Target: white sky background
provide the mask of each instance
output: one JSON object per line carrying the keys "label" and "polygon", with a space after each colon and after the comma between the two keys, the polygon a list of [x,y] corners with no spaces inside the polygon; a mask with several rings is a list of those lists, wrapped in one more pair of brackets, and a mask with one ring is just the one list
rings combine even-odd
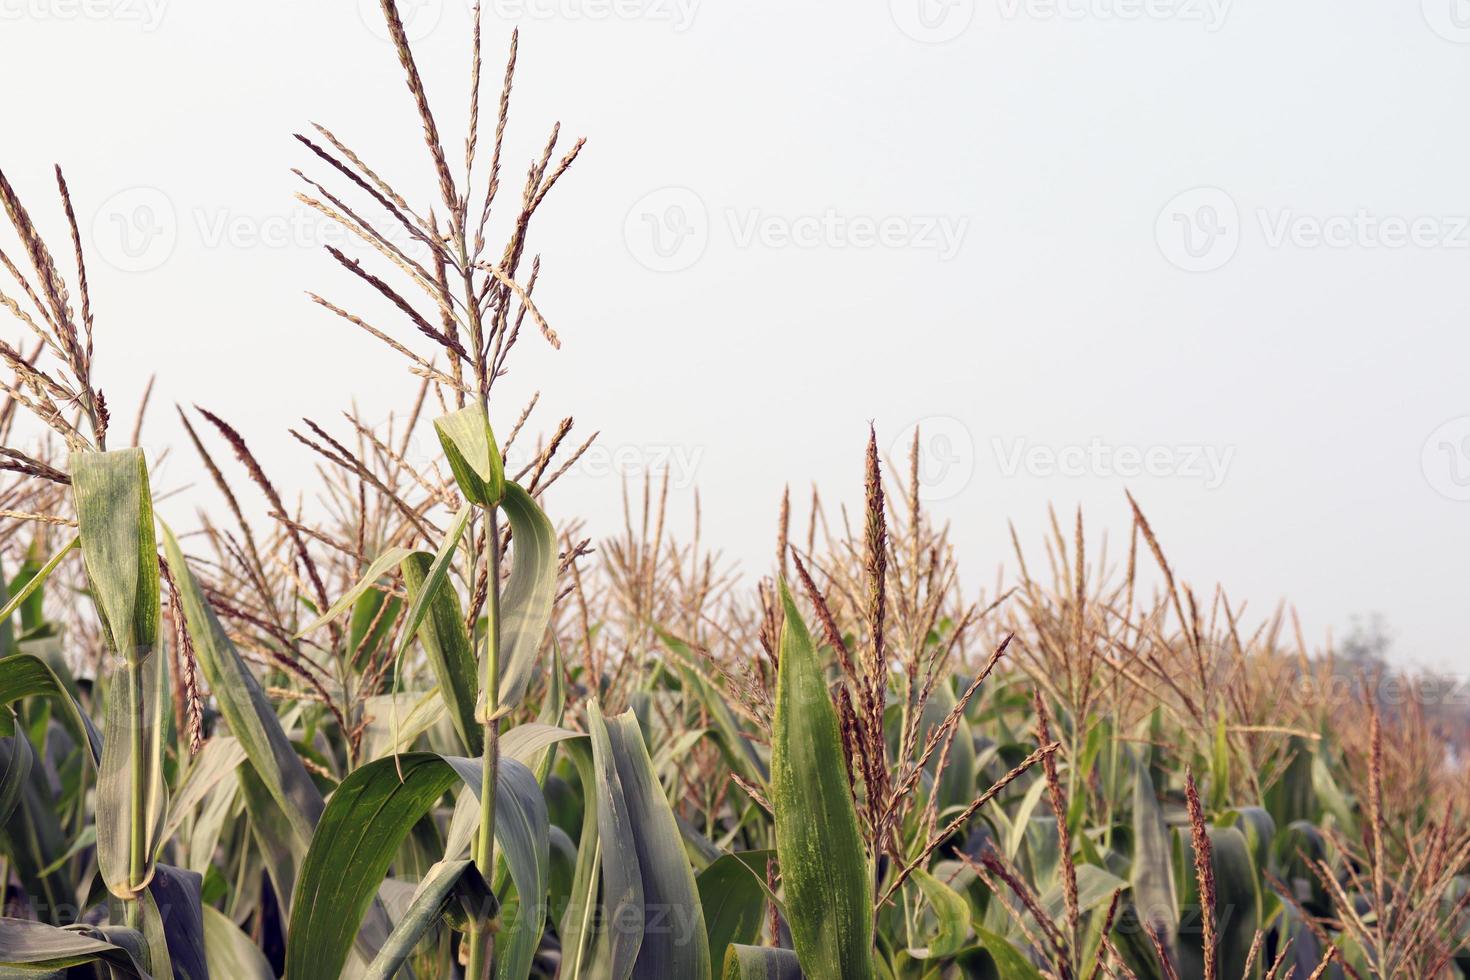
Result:
{"label": "white sky background", "polygon": [[[1120,558],[1128,525],[1125,486],[1141,500],[1180,575],[1205,589],[1218,579],[1253,620],[1287,596],[1314,637],[1344,632],[1352,614],[1384,613],[1405,659],[1462,670],[1470,560],[1469,136],[1462,102],[1470,77],[1470,7],[1461,0],[1339,5],[1316,0],[882,0],[796,4],[766,0],[507,0],[486,6],[486,102],[493,105],[511,25],[523,27],[506,171],[511,194],[554,119],[590,145],[540,213],[532,246],[545,256],[537,299],[566,344],[558,354],[524,337],[494,418],[503,430],[530,391],[541,389],[544,428],[566,413],[633,464],[667,455],[702,492],[707,535],[752,572],[769,568],[781,486],[856,499],[868,418],[886,445],[923,419],[934,510],[953,521],[962,565],[977,588],[1009,561],[1008,518],[1039,564],[1047,506],[1086,508],[1095,551],[1104,528]],[[319,249],[334,234],[292,202],[291,166],[326,174],[289,135],[314,119],[328,125],[418,202],[438,198],[407,93],[371,1],[0,0],[0,166],[57,235],[49,164],[64,164],[91,245],[98,374],[124,430],[150,370],[161,374],[145,442],[179,444],[162,484],[196,479],[170,405],[197,401],[235,422],[288,493],[312,488],[311,456],[284,433],[305,414],[343,430],[338,413],[354,395],[368,418],[404,403],[414,384],[393,355],[303,298],[310,287],[406,334]],[[463,0],[404,3],[452,160],[461,154],[470,14]],[[617,477],[596,469],[567,482],[550,506],[609,534],[622,519]],[[673,525],[686,528],[691,494],[681,487]]]}

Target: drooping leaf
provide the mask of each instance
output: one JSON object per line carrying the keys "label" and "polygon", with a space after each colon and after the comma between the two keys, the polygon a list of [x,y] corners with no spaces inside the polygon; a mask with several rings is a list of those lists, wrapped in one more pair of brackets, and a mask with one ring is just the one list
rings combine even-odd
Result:
{"label": "drooping leaf", "polygon": [[926,900],[936,919],[937,929],[920,956],[918,951],[909,950],[917,958],[944,958],[954,955],[963,948],[969,935],[970,919],[970,908],[965,899],[950,887],[925,871],[916,868],[911,878]]}
{"label": "drooping leaf", "polygon": [[175,980],[209,980],[211,974],[207,964],[206,941],[200,893],[203,877],[197,873],[159,864],[148,887],[148,898],[163,934],[169,961]]}
{"label": "drooping leaf", "polygon": [[493,507],[500,503],[505,485],[502,457],[483,406],[473,405],[434,419],[434,427],[460,491],[469,501],[482,508]]}
{"label": "drooping leaf", "polygon": [[412,553],[411,548],[393,547],[386,550],[372,562],[358,581],[324,612],[298,631],[297,637],[303,636],[317,629],[340,616],[356,603],[358,599],[377,584],[384,574],[397,565],[408,555]]}
{"label": "drooping leaf", "polygon": [[[80,535],[73,537],[54,555],[45,564],[30,570],[25,579],[8,598],[0,609],[0,628],[11,629],[10,619],[18,611],[23,611],[32,606],[34,600],[39,598],[41,588],[50,575],[66,556],[80,544]],[[8,643],[0,646],[0,654],[7,654]]]}
{"label": "drooping leaf", "polygon": [[101,961],[125,977],[149,978],[141,962],[143,955],[143,940],[140,935],[122,930],[109,930],[111,939],[100,939],[77,928],[60,928],[29,920],[5,917],[0,919],[0,966],[56,970]]}
{"label": "drooping leaf", "polygon": [[415,890],[408,907],[398,919],[393,931],[364,976],[364,980],[391,980],[408,960],[418,942],[443,917],[446,907],[454,898],[456,891],[465,891],[467,902],[476,907],[476,915],[486,910],[477,906],[488,906],[488,888],[471,860],[440,861],[432,866]]}
{"label": "drooping leaf", "polygon": [[0,704],[8,705],[24,697],[41,696],[51,698],[62,709],[61,720],[76,739],[87,746],[93,763],[100,762],[102,747],[101,737],[90,719],[73,698],[66,683],[49,664],[35,654],[19,653],[0,660]]}
{"label": "drooping leaf", "polygon": [[545,636],[555,598],[559,550],[554,526],[528,493],[514,482],[507,481],[500,505],[512,528],[513,554],[510,574],[501,599],[500,639],[501,643],[500,709],[503,714],[519,705],[534,670],[536,657]]}
{"label": "drooping leaf", "polygon": [[277,802],[301,843],[308,843],[325,804],[320,793],[281,726],[280,721],[252,671],[245,664],[207,602],[171,531],[164,525],[163,532],[165,552],[179,590],[187,626],[198,660],[220,711],[248,757],[257,774]]}
{"label": "drooping leaf", "polygon": [[781,635],[775,713],[772,725],[771,792],[780,869],[785,890],[788,921],[804,973],[812,980],[858,980],[872,976],[873,894],[846,773],[847,768],[835,712],[817,654],[800,613],[783,583],[781,590],[785,619]]}

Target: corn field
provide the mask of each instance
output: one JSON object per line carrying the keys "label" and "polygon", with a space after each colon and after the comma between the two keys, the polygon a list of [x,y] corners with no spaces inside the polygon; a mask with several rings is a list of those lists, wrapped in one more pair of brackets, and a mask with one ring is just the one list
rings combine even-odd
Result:
{"label": "corn field", "polygon": [[[366,258],[328,245],[315,316],[409,369],[414,397],[386,422],[305,420],[292,434],[320,464],[302,485],[266,473],[243,426],[196,404],[178,409],[187,445],[212,480],[205,509],[187,514],[151,478],[170,448],[148,442],[148,396],[123,426],[100,383],[127,365],[93,364],[93,307],[72,193],[62,175],[0,174],[9,225],[0,295],[20,339],[0,341],[5,399],[0,418],[0,975],[8,977],[672,980],[1040,980],[1430,980],[1470,976],[1470,831],[1463,728],[1442,679],[1363,669],[1307,645],[1289,610],[1250,615],[1222,589],[1190,586],[1131,496],[1126,555],[1107,555],[1078,512],[1029,549],[1014,535],[1013,573],[981,592],[962,584],[948,532],[921,503],[917,457],[882,459],[876,429],[854,429],[852,472],[860,512],[786,497],[759,581],[737,578],[697,525],[682,536],[666,525],[667,482],[624,486],[625,528],[603,540],[543,503],[593,441],[496,392],[517,344],[562,344],[538,305],[541,261],[529,247],[532,218],[582,150],[553,127],[521,178],[507,155],[516,37],[504,73],[484,80],[479,12],[469,46],[468,126],[461,156],[441,130],[393,0],[381,4],[409,96],[398,109],[425,149],[423,187],[398,189],[325,126],[300,135],[299,202],[345,229]],[[346,284],[378,294],[376,319],[331,297]]]}

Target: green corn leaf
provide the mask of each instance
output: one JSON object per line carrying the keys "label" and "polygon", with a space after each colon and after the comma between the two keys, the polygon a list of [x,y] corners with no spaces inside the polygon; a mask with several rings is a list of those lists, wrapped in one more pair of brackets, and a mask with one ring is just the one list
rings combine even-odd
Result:
{"label": "green corn leaf", "polygon": [[[5,629],[10,629],[10,619],[16,612],[25,610],[33,597],[39,599],[39,591],[50,575],[66,556],[81,543],[80,535],[74,537],[43,565],[36,569],[31,569],[30,573],[0,609],[0,625]],[[8,644],[0,645],[0,652],[5,652]]]}
{"label": "green corn leaf", "polygon": [[964,948],[970,932],[970,907],[964,898],[947,885],[925,871],[917,869],[913,872],[912,878],[936,917],[938,929],[923,951],[910,950],[910,954],[921,959],[946,958],[954,955]]}
{"label": "green corn leaf", "polygon": [[726,958],[726,948],[733,945],[754,945],[758,940],[766,908],[765,893],[753,876],[752,862],[759,865],[759,873],[763,875],[769,851],[722,855],[700,873],[696,879],[700,902],[706,920],[713,975],[719,975]]}
{"label": "green corn leaf", "polygon": [[211,977],[221,980],[275,980],[275,973],[256,943],[244,934],[226,915],[209,905],[204,905],[202,909],[206,958]]}
{"label": "green corn leaf", "polygon": [[[328,803],[302,867],[292,902],[286,956],[286,976],[292,980],[313,980],[341,975],[358,926],[406,835],[447,790],[462,781],[477,796],[480,788],[481,760],[411,753],[366,764],[344,778]],[[523,764],[503,758],[498,775],[495,832],[522,910],[497,946],[497,977],[501,980],[525,980],[544,925],[544,901],[549,878],[549,833],[544,801],[533,775]]]}
{"label": "green corn leaf", "polygon": [[[595,702],[588,702],[588,722],[598,779],[599,830],[604,864],[604,904],[614,929],[614,979],[655,980],[671,977],[705,980],[712,976],[707,931],[693,875],[671,807],[653,768],[635,715],[631,711],[606,720]],[[641,933],[632,962],[627,961],[630,943],[619,947],[619,933]],[[636,864],[636,880],[628,874]]]}
{"label": "green corn leaf", "polygon": [[376,585],[380,578],[398,564],[408,555],[412,553],[412,549],[396,547],[387,549],[373,561],[358,581],[323,613],[304,627],[296,634],[298,638],[315,630],[340,616],[356,603],[359,598]]}
{"label": "green corn leaf", "polygon": [[446,908],[458,890],[467,892],[471,904],[477,911],[488,907],[488,888],[471,860],[439,861],[432,866],[415,890],[408,907],[398,920],[392,933],[364,976],[363,980],[391,980],[408,960],[419,941],[444,916]]}
{"label": "green corn leaf", "polygon": [[[470,757],[481,754],[483,746],[483,725],[475,718],[475,707],[479,689],[478,667],[457,594],[453,588],[441,587],[429,604],[428,613],[418,631],[418,637],[437,680],[440,693],[449,710],[450,718]],[[423,552],[414,552],[403,558],[400,567],[412,602],[422,593],[432,565],[432,556]]]}
{"label": "green corn leaf", "polygon": [[210,973],[207,962],[201,900],[202,875],[160,863],[147,889],[148,921],[156,923],[166,948],[168,960],[175,980],[209,980]]}
{"label": "green corn leaf", "polygon": [[309,843],[324,806],[323,798],[281,726],[280,721],[252,671],[245,664],[219,622],[188,566],[172,532],[164,525],[163,534],[165,552],[179,590],[187,627],[202,669],[218,707],[258,775],[282,811],[296,837],[303,844]]}
{"label": "green corn leaf", "polygon": [[[1231,978],[1244,977],[1246,959],[1255,934],[1261,922],[1259,880],[1245,835],[1236,827],[1209,826],[1207,830],[1211,844],[1216,893],[1215,912],[1218,936],[1218,976]],[[1180,875],[1180,905],[1192,911],[1180,926],[1178,946],[1182,976],[1202,975],[1204,967],[1202,931],[1199,926],[1200,897],[1193,869],[1194,853],[1188,828],[1175,830],[1180,867],[1188,870]]]}
{"label": "green corn leaf", "polygon": [[[599,791],[599,772],[596,768],[589,740],[584,738],[565,743],[565,752],[579,774],[582,794],[582,824],[568,905],[562,916],[559,929],[566,980],[583,980],[588,970],[596,925],[598,869],[607,865],[603,857],[599,815],[606,801]],[[607,921],[623,921],[611,918],[617,911],[610,902],[623,900],[635,887],[640,895],[638,907],[641,915],[641,885],[638,881],[636,862],[630,868],[627,862],[616,858],[610,862],[612,877],[605,872],[605,894],[616,896],[605,903]],[[631,954],[614,946],[615,962],[630,965],[636,954],[636,943]],[[619,930],[614,933],[614,944],[623,931]],[[626,978],[626,971],[615,975]]]}
{"label": "green corn leaf", "polygon": [[145,458],[141,450],[134,448],[105,453],[81,452],[71,455],[72,487],[79,521],[81,545],[89,583],[112,651],[132,663],[138,663],[149,656],[157,643],[160,616],[160,580],[151,496]]}
{"label": "green corn leaf", "polygon": [[1313,750],[1307,739],[1297,734],[1288,738],[1287,749],[1288,763],[1274,783],[1267,788],[1265,805],[1278,825],[1283,827],[1300,820],[1315,820],[1316,795],[1313,779]]}
{"label": "green corn leaf", "polygon": [[722,980],[803,980],[803,975],[797,955],[791,950],[745,945],[730,945],[723,961]]}
{"label": "green corn leaf", "polygon": [[18,730],[14,734],[0,738],[0,825],[4,825],[19,806],[24,789],[30,778],[35,758],[34,750],[24,732]]}
{"label": "green corn leaf", "polygon": [[[167,796],[162,763],[162,743],[166,690],[161,657],[150,657],[144,663],[119,665],[108,684],[104,721],[103,750],[99,766],[96,796],[97,853],[99,869],[111,894],[128,899],[150,874],[166,816]],[[133,793],[143,794],[142,827],[136,824],[133,808]],[[142,868],[133,868],[134,850],[141,847]]]}
{"label": "green corn leaf", "polygon": [[1042,980],[1042,976],[1026,956],[1021,953],[1004,938],[983,929],[977,929],[977,935],[985,952],[989,954],[997,971],[994,975],[1001,980]]}
{"label": "green corn leaf", "polygon": [[1134,850],[1130,875],[1133,903],[1137,917],[1146,928],[1157,928],[1167,947],[1177,930],[1179,920],[1178,903],[1171,860],[1171,845],[1169,835],[1148,766],[1135,760],[1132,811]]}
{"label": "green corn leaf", "polygon": [[105,929],[106,939],[98,938],[77,928],[60,928],[33,921],[7,917],[0,919],[0,966],[57,971],[100,961],[115,972],[114,976],[146,978],[150,976],[142,965],[145,947],[141,935],[122,929]]}
{"label": "green corn leaf", "polygon": [[102,740],[91,720],[81,709],[72,695],[67,684],[48,663],[34,654],[20,653],[0,660],[0,704],[8,705],[24,697],[41,696],[51,698],[62,709],[61,721],[79,742],[89,747],[90,757],[95,764],[101,761]]}
{"label": "green corn leaf", "polygon": [[812,980],[855,980],[872,977],[873,898],[864,851],[846,775],[846,765],[835,712],[813,643],[799,612],[783,582],[780,593],[786,616],[781,636],[775,712],[772,728],[771,794],[780,867],[785,890],[788,921],[804,973]]}
{"label": "green corn leaf", "polygon": [[446,585],[449,570],[460,542],[467,527],[473,509],[466,503],[452,518],[444,539],[420,582],[420,588],[410,601],[396,655],[400,659],[409,648],[440,592]]}
{"label": "green corn leaf", "polygon": [[525,490],[513,482],[506,482],[501,506],[512,528],[513,554],[511,570],[501,602],[502,620],[500,626],[501,653],[500,710],[502,715],[520,704],[534,670],[537,654],[545,636],[555,596],[559,552],[555,529],[542,510]]}
{"label": "green corn leaf", "polygon": [[503,461],[485,411],[481,406],[474,405],[435,419],[434,426],[460,491],[468,501],[482,508],[489,508],[499,504],[505,488]]}

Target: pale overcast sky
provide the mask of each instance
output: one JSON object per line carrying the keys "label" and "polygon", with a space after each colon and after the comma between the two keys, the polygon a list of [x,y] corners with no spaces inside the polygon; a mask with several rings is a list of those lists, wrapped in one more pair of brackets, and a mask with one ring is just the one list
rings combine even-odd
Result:
{"label": "pale overcast sky", "polygon": [[[552,503],[608,533],[620,516],[615,470],[663,459],[676,468],[679,524],[697,482],[711,536],[751,570],[767,569],[782,484],[856,497],[867,419],[889,445],[922,420],[932,506],[954,522],[962,563],[978,588],[1008,559],[1007,519],[1039,555],[1048,501],[1125,544],[1128,487],[1141,500],[1179,573],[1200,586],[1219,580],[1256,615],[1288,597],[1314,637],[1344,632],[1353,614],[1383,613],[1406,659],[1463,670],[1470,566],[1470,253],[1469,4],[1462,0],[1364,4],[1230,0],[503,0],[486,6],[487,100],[514,25],[523,28],[507,173],[519,175],[555,119],[589,148],[546,205],[534,243],[546,266],[536,295],[566,344],[558,354],[527,342],[496,414],[508,426],[523,394],[540,388],[546,424],[571,413],[584,433],[601,428],[605,454]],[[92,250],[99,375],[119,414],[127,417],[150,369],[161,372],[150,442],[178,440],[167,406],[197,401],[234,420],[291,492],[312,486],[309,455],[284,434],[303,415],[329,419],[354,396],[370,418],[406,398],[413,385],[394,358],[302,297],[349,288],[320,246],[334,234],[293,204],[290,168],[311,162],[289,134],[320,120],[423,201],[435,193],[398,69],[371,1],[0,0],[0,167],[49,221],[51,162],[64,164]],[[410,27],[451,147],[461,146],[469,10],[463,0],[409,0]],[[169,476],[193,479],[180,451]]]}

